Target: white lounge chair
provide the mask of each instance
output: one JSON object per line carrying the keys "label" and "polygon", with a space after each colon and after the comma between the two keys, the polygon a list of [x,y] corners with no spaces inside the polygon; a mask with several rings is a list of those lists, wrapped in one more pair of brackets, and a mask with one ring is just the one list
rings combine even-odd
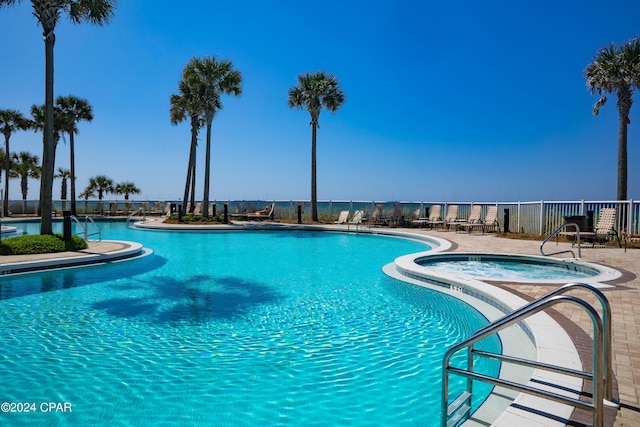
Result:
{"label": "white lounge chair", "polygon": [[362,210],[358,210],[356,211],[355,211],[352,217],[348,222],[348,228],[349,230],[352,225],[355,226],[356,230],[362,225],[363,217],[364,212]]}
{"label": "white lounge chair", "polygon": [[339,217],[337,218],[339,219],[333,222],[336,224],[343,224],[347,222],[348,218],[349,211],[348,211],[344,210],[346,211],[341,211]]}

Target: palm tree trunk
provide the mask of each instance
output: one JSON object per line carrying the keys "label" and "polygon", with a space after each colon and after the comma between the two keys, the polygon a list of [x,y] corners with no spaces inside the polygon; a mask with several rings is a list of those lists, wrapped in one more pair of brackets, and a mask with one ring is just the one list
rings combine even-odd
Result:
{"label": "palm tree trunk", "polygon": [[629,111],[628,109],[626,114],[620,114],[620,127],[618,130],[618,200],[627,200],[627,127],[629,123],[628,115]]}
{"label": "palm tree trunk", "polygon": [[194,152],[194,160],[192,165],[191,176],[191,185],[190,202],[189,213],[193,214],[195,210],[195,203],[196,181],[196,157]]}
{"label": "palm tree trunk", "polygon": [[[194,196],[193,196],[195,188],[195,166],[196,160],[197,138],[197,134],[192,125],[192,129],[191,136],[192,134],[191,142],[189,159],[187,177],[185,185],[184,195],[183,199],[184,203],[183,209],[184,213],[193,211],[194,203]],[[189,201],[189,190],[192,189],[191,204],[190,206],[188,205]]]}
{"label": "palm tree trunk", "polygon": [[204,193],[202,202],[202,206],[206,208],[209,204],[210,173],[210,165],[211,135],[211,126],[212,128],[211,120],[208,120],[207,123],[206,139],[205,162],[204,190]]}
{"label": "palm tree trunk", "polygon": [[70,132],[69,135],[70,157],[70,207],[71,215],[77,216],[76,209],[76,205],[75,170],[75,162],[74,139],[74,132]]}
{"label": "palm tree trunk", "polygon": [[312,215],[312,221],[318,222],[317,201],[317,191],[316,172],[317,168],[316,159],[316,142],[317,122],[312,120],[312,138],[311,161],[311,193]]}
{"label": "palm tree trunk", "polygon": [[4,164],[5,172],[5,179],[3,207],[3,215],[8,217],[9,207],[8,209],[9,201],[9,187],[10,165],[9,142],[9,136],[5,134],[5,160]]}
{"label": "palm tree trunk", "polygon": [[52,190],[55,162],[54,117],[54,49],[55,37],[52,30],[45,34],[46,80],[44,141],[42,163],[40,194],[41,234],[52,234]]}

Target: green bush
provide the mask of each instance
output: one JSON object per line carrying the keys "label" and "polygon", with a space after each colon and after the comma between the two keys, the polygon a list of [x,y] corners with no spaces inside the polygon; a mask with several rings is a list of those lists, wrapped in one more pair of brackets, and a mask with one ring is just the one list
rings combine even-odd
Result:
{"label": "green bush", "polygon": [[[223,216],[221,215],[213,217],[207,216],[207,217],[200,215],[192,215],[188,214],[182,216],[182,223],[223,223]],[[173,223],[178,222],[178,214],[172,214],[166,218],[166,222]]]}
{"label": "green bush", "polygon": [[79,236],[72,236],[71,242],[65,242],[62,234],[56,234],[54,235],[25,235],[3,239],[0,245],[0,254],[5,255],[18,255],[33,254],[52,253],[85,249],[87,248],[87,242]]}

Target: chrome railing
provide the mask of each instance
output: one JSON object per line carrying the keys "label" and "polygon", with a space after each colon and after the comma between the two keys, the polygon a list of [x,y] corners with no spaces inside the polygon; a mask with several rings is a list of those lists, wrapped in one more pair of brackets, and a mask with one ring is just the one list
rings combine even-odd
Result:
{"label": "chrome railing", "polygon": [[560,226],[555,230],[541,243],[540,248],[540,253],[544,256],[549,256],[556,255],[564,253],[571,253],[573,258],[575,258],[575,253],[571,250],[565,250],[546,254],[543,249],[545,243],[551,239],[551,238],[556,237],[556,245],[558,242],[558,236],[561,230],[569,226],[574,226],[576,230],[575,234],[576,238],[575,243],[577,244],[578,252],[578,258],[581,258],[581,247],[580,232],[579,225],[575,223],[565,223]]}
{"label": "chrome railing", "polygon": [[[90,236],[94,236],[97,235],[98,237],[97,241],[101,241],[101,232],[99,227],[90,216],[84,216],[84,224],[75,216],[72,215],[71,218],[78,226],[78,227],[82,229],[82,234],[85,240],[88,241]],[[95,231],[89,233],[89,225],[92,225]],[[79,233],[75,233],[76,235],[80,235]]]}
{"label": "chrome railing", "polygon": [[[442,397],[442,427],[457,425],[470,416],[474,380],[479,381],[573,406],[593,413],[593,426],[603,427],[604,405],[606,400],[608,405],[617,406],[613,401],[613,378],[611,336],[611,309],[608,301],[601,291],[590,285],[582,283],[571,283],[556,289],[482,328],[467,339],[448,349],[443,359]],[[586,372],[555,365],[473,349],[476,343],[494,334],[558,303],[570,303],[581,307],[591,318],[593,326],[593,372]],[[517,364],[562,374],[592,381],[592,402],[585,401],[540,388],[474,372],[474,356],[491,358],[504,362]],[[467,388],[449,404],[449,374],[455,374],[467,378]],[[575,289],[589,290],[601,302],[602,318],[588,302],[574,296],[560,295]],[[467,369],[451,366],[451,360],[454,355],[463,349],[467,350]]]}

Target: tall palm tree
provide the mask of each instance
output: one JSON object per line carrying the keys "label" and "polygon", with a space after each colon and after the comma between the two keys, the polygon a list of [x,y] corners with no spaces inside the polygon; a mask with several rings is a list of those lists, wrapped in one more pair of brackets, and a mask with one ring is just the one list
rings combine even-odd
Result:
{"label": "tall palm tree", "polygon": [[617,200],[627,200],[627,168],[628,164],[627,147],[627,138],[628,124],[630,124],[629,113],[633,102],[632,97],[634,89],[640,88],[640,38],[635,38],[619,45],[612,44],[608,47],[601,48],[590,64],[585,68],[584,73],[587,80],[587,85],[592,94],[597,93],[600,97],[593,107],[593,114],[597,116],[601,107],[606,103],[607,99],[604,93],[614,93],[617,97],[617,105],[619,117],[618,148],[618,155]]}
{"label": "tall palm tree", "polygon": [[242,92],[242,77],[240,72],[234,69],[231,61],[225,60],[219,60],[215,56],[202,58],[192,58],[186,66],[183,72],[183,79],[191,91],[190,95],[195,97],[194,104],[198,106],[207,127],[206,133],[204,192],[202,203],[205,207],[209,205],[210,181],[210,171],[211,131],[213,119],[217,111],[222,108],[220,96],[226,94],[240,96]]}
{"label": "tall palm tree", "polygon": [[69,134],[70,164],[70,204],[71,215],[77,216],[76,207],[75,169],[75,159],[74,136],[78,131],[77,124],[81,121],[86,121],[91,122],[93,118],[92,106],[85,100],[72,95],[64,97],[61,96],[56,99],[56,105],[60,110],[62,124],[60,129]]}
{"label": "tall palm tree", "polygon": [[140,194],[141,190],[132,182],[127,181],[117,184],[115,187],[115,193],[124,195],[125,200],[129,200],[129,195],[134,194]]}
{"label": "tall palm tree", "polygon": [[[52,194],[53,180],[55,165],[54,112],[54,61],[55,27],[62,13],[67,14],[72,22],[78,24],[85,22],[100,25],[107,23],[113,15],[117,0],[31,0],[34,15],[42,27],[45,46],[45,109],[44,142],[42,160],[42,175],[40,191],[41,234],[52,234],[52,215],[53,211]],[[0,0],[0,7],[11,6],[20,2],[22,0]]]}
{"label": "tall palm tree", "polygon": [[61,178],[61,198],[63,206],[62,207],[63,211],[66,210],[67,190],[67,182],[71,176],[70,170],[59,167],[56,174],[54,178]]}
{"label": "tall palm tree", "polygon": [[40,173],[41,169],[39,165],[39,157],[28,152],[23,151],[17,154],[13,153],[13,171],[16,175],[16,176],[21,178],[21,186],[23,205],[23,212],[26,211],[26,205],[28,190],[28,178],[39,179],[40,177]]}
{"label": "tall palm tree", "polygon": [[[191,89],[184,79],[179,82],[179,94],[172,94],[170,97],[170,116],[171,122],[174,126],[185,120],[188,116],[190,120],[191,130],[191,139],[189,161],[183,201],[185,212],[193,212],[195,207],[195,185],[196,163],[196,155],[198,134],[203,124],[201,116],[201,110],[197,104],[197,100]],[[189,197],[191,189],[191,202],[189,205]]]}
{"label": "tall palm tree", "polygon": [[315,73],[305,73],[297,76],[298,85],[290,88],[288,92],[288,104],[290,108],[306,109],[310,114],[311,118],[312,136],[311,159],[311,189],[312,221],[318,221],[317,200],[317,188],[316,173],[317,169],[316,156],[316,133],[319,126],[318,119],[323,107],[335,114],[345,101],[345,94],[341,89],[337,78],[333,75],[319,71]]}
{"label": "tall palm tree", "polygon": [[113,180],[103,175],[101,175],[94,177],[90,178],[88,187],[84,191],[91,194],[98,193],[99,206],[98,208],[101,213],[102,211],[102,201],[105,194],[112,193],[115,189],[114,185]]}
{"label": "tall palm tree", "polygon": [[9,143],[11,135],[19,130],[25,130],[31,127],[31,122],[27,119],[17,110],[6,110],[0,110],[0,130],[3,134],[5,138],[5,154],[4,159],[5,181],[3,207],[2,211],[5,215],[8,211],[9,195],[9,175],[11,167],[11,157]]}
{"label": "tall palm tree", "polygon": [[[36,132],[43,132],[43,140],[46,123],[46,105],[32,105],[30,112],[32,117],[31,128]],[[61,138],[63,131],[63,118],[61,109],[57,106],[54,106],[53,113],[54,111],[54,132],[53,136],[54,146],[53,154],[54,162],[55,164],[55,155],[57,146]]]}

